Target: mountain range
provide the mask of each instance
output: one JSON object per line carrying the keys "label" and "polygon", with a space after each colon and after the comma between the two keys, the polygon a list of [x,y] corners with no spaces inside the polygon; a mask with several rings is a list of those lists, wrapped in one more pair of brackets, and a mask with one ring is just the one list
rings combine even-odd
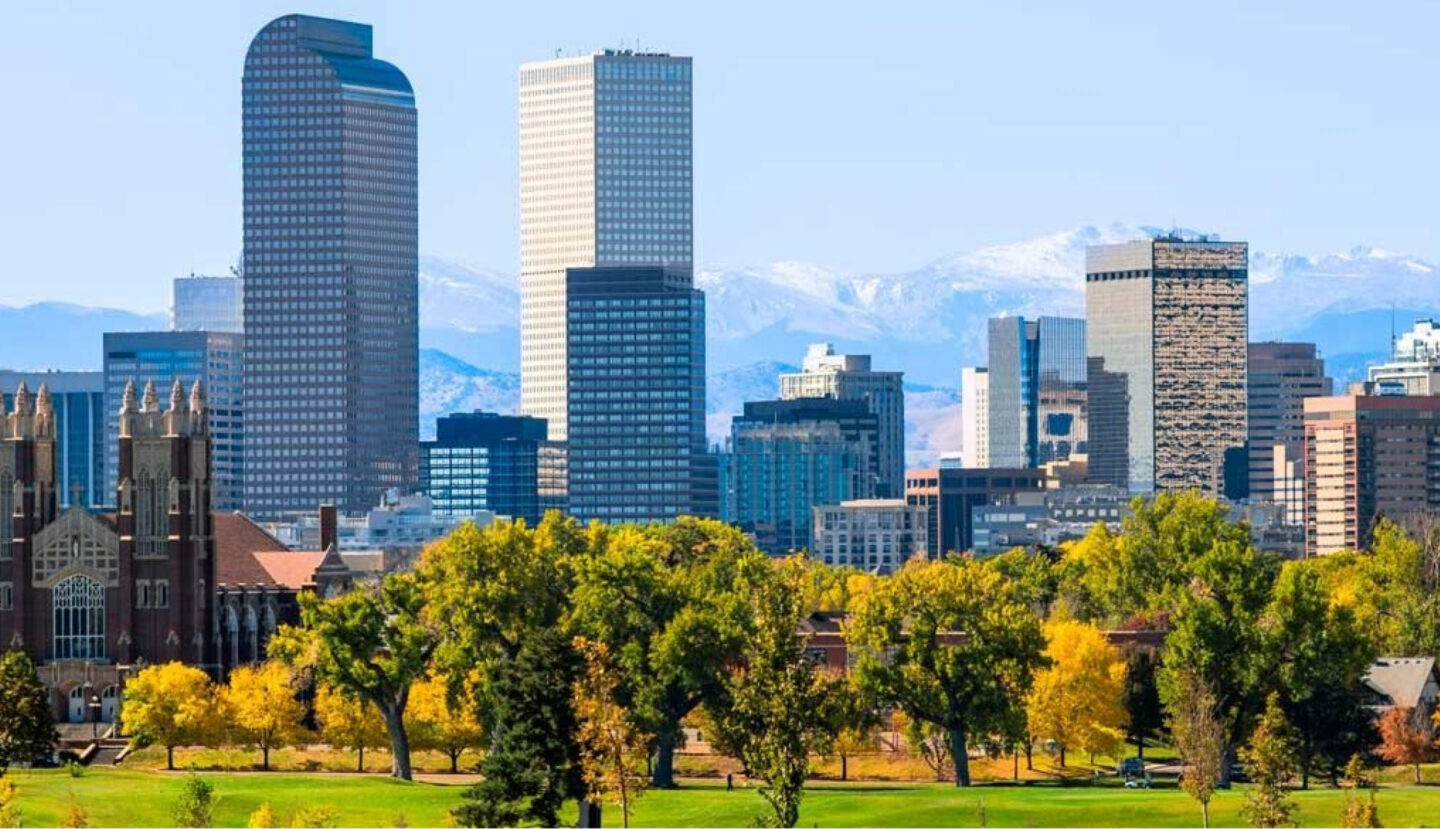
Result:
{"label": "mountain range", "polygon": [[[1085,247],[1149,237],[1163,231],[1152,227],[1113,224],[1082,227],[939,258],[909,272],[863,273],[789,260],[742,268],[700,268],[695,281],[706,293],[710,381],[708,426],[713,438],[724,434],[743,400],[774,396],[779,372],[791,370],[810,342],[829,341],[842,351],[870,353],[877,367],[906,371],[910,461],[926,462],[958,444],[958,368],[985,362],[985,318],[998,315],[1083,315]],[[1440,313],[1440,272],[1429,262],[1373,248],[1357,247],[1341,253],[1314,256],[1251,251],[1251,339],[1290,339],[1317,342],[1337,379],[1352,379],[1387,353],[1393,325],[1408,329],[1411,319]],[[426,256],[420,262],[422,427],[444,412],[476,408],[512,411],[518,403],[518,287],[515,275]],[[0,368],[96,368],[101,331],[164,328],[165,316],[44,302],[21,308],[0,307]]]}

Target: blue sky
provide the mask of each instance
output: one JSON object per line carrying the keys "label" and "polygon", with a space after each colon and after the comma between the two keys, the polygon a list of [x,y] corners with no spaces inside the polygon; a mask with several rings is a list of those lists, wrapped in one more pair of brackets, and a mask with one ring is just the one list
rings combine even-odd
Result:
{"label": "blue sky", "polygon": [[373,23],[377,55],[404,68],[416,88],[421,117],[421,251],[512,272],[516,267],[516,67],[523,61],[624,43],[694,56],[696,69],[696,211],[698,256],[703,264],[739,266],[789,258],[873,272],[909,269],[946,254],[1090,222],[1176,223],[1251,241],[1268,252],[1324,253],[1364,244],[1440,260],[1436,198],[1440,188],[1440,107],[1436,107],[1440,3],[1158,3],[750,2],[272,2],[25,3],[8,5],[0,35],[0,304],[52,299],[148,310],[165,308],[170,278],[192,271],[224,272],[240,245],[239,79],[248,39],[269,19],[294,10]]}

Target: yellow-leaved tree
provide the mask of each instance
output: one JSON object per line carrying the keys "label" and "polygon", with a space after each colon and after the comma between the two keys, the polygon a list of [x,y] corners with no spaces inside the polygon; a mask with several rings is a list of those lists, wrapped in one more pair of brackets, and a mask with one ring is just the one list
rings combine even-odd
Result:
{"label": "yellow-leaved tree", "polygon": [[364,753],[367,748],[380,748],[388,745],[389,737],[384,720],[375,704],[354,695],[348,694],[328,684],[319,684],[313,705],[320,738],[334,748],[353,750],[358,754],[357,771],[364,772]]}
{"label": "yellow-leaved tree", "polygon": [[458,758],[468,749],[478,749],[483,746],[484,730],[470,700],[451,700],[446,684],[441,679],[431,679],[412,686],[406,714],[407,730],[411,737],[411,747],[441,751],[449,758],[451,773],[458,772]]}
{"label": "yellow-leaved tree", "polygon": [[628,827],[634,801],[644,792],[648,781],[644,766],[652,737],[637,726],[629,710],[615,699],[621,683],[619,673],[604,643],[580,638],[575,639],[575,646],[585,659],[585,672],[574,686],[574,701],[583,776],[591,799],[620,805],[622,827]]}
{"label": "yellow-leaved tree", "polygon": [[173,752],[175,747],[212,742],[218,730],[223,728],[223,700],[203,670],[177,661],[145,668],[126,684],[122,708],[122,720],[132,735],[142,744],[157,744],[165,747],[167,754],[167,768],[173,770]]}
{"label": "yellow-leaved tree", "polygon": [[1129,718],[1123,702],[1126,661],[1121,651],[1107,642],[1102,632],[1092,625],[1075,621],[1054,621],[1045,625],[1047,644],[1045,652],[1050,664],[1037,674],[1027,702],[1029,731],[1036,737],[1053,741],[1059,750],[1059,766],[1065,767],[1067,749],[1077,749],[1094,754],[1110,754],[1121,744]]}
{"label": "yellow-leaved tree", "polygon": [[294,744],[301,733],[300,723],[305,713],[304,707],[295,697],[295,674],[289,666],[276,659],[252,666],[242,666],[232,670],[225,696],[232,722],[238,732],[236,736],[244,743],[260,749],[262,753],[262,769],[269,771],[269,751]]}

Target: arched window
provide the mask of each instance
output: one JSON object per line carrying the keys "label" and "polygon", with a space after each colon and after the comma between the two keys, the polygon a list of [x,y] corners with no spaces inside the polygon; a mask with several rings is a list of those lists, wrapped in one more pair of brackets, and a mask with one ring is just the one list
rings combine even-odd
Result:
{"label": "arched window", "polygon": [[160,479],[142,470],[137,483],[137,490],[135,507],[136,535],[136,555],[143,557],[165,557],[169,531],[168,522],[167,494]]}
{"label": "arched window", "polygon": [[247,636],[248,650],[251,661],[257,661],[261,658],[258,649],[258,620],[253,605],[247,605],[245,612],[245,629]]}
{"label": "arched window", "polygon": [[230,663],[232,667],[240,665],[239,650],[239,620],[233,605],[229,605],[226,610],[226,631],[230,640],[231,659]]}
{"label": "arched window", "polygon": [[54,651],[56,659],[104,659],[105,589],[99,582],[87,576],[77,574],[69,577],[56,584],[52,591],[52,600],[54,627]]}

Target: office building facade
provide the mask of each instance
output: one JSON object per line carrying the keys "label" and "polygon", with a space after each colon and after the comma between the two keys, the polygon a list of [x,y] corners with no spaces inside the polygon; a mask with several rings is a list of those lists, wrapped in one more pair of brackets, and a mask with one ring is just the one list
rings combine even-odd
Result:
{"label": "office building facade", "polygon": [[1227,465],[1242,459],[1246,433],[1246,374],[1248,307],[1248,246],[1242,242],[1192,241],[1163,237],[1116,245],[1095,246],[1087,249],[1087,376],[1089,411],[1089,471],[1092,480],[1143,492],[1195,489],[1210,496],[1224,494]]}
{"label": "office building facade", "polygon": [[104,337],[104,383],[106,423],[106,492],[114,492],[119,471],[119,436],[122,418],[118,415],[127,385],[152,383],[161,388],[169,388],[174,381],[202,381],[206,390],[206,412],[209,447],[211,498],[216,511],[242,510],[245,479],[245,416],[243,411],[242,390],[244,339],[241,334],[201,331],[158,332],[106,333]]}
{"label": "office building facade", "polygon": [[864,401],[871,412],[876,415],[879,432],[877,498],[899,498],[903,492],[905,457],[905,430],[903,372],[877,371],[872,369],[870,355],[838,355],[831,344],[823,343],[810,345],[802,365],[802,372],[780,374],[780,399],[827,398]]}
{"label": "office building facade", "polygon": [[1296,526],[1303,524],[1303,473],[1296,475],[1297,463],[1303,471],[1305,399],[1330,395],[1332,385],[1315,345],[1311,343],[1264,342],[1248,344],[1247,417],[1248,495],[1251,501],[1287,504],[1286,516]]}
{"label": "office building facade", "polygon": [[583,520],[626,521],[670,521],[682,515],[718,516],[719,482],[714,456],[708,453],[705,432],[705,294],[691,287],[690,272],[653,267],[613,267],[609,268],[570,268],[567,274],[567,405],[570,430],[567,442],[570,513]]}
{"label": "office building facade", "polygon": [[243,333],[243,313],[241,295],[241,280],[237,277],[191,275],[174,280],[171,315],[171,330],[184,331],[211,331],[235,333]]}
{"label": "office building facade", "polygon": [[525,64],[520,68],[519,97],[522,412],[547,419],[551,440],[568,440],[567,270],[571,268],[656,266],[688,277],[693,273],[691,58],[623,50],[606,50],[595,54]]}
{"label": "office building facade", "polygon": [[523,520],[530,526],[536,526],[549,509],[567,509],[565,444],[549,441],[545,420],[526,416],[508,416],[480,411],[447,415],[436,420],[436,439],[420,443],[421,490],[430,497],[436,516],[470,516],[487,510],[499,516]]}
{"label": "office building facade", "polygon": [[987,367],[965,367],[961,375],[961,393],[962,467],[983,468],[990,466],[989,448],[989,376]]}
{"label": "office building facade", "polygon": [[814,519],[810,557],[827,565],[853,567],[863,571],[880,574],[891,574],[915,556],[926,557],[928,549],[925,508],[908,504],[904,499],[849,500],[837,505],[817,506],[813,508]]}
{"label": "office building facade", "polygon": [[1019,468],[931,468],[906,471],[906,502],[913,506],[925,508],[928,525],[926,535],[929,555],[934,558],[971,551],[973,543],[972,524],[974,510],[978,507],[995,503],[1018,492],[1045,490],[1046,480],[1044,470]]}
{"label": "office building facade", "polygon": [[106,427],[108,412],[105,403],[103,371],[63,371],[29,372],[0,371],[0,411],[11,411],[16,396],[12,393],[23,383],[32,394],[44,386],[51,399],[54,419],[57,484],[57,495],[61,509],[68,509],[74,502],[91,509],[109,504],[106,487]]}
{"label": "office building facade", "polygon": [[734,492],[734,523],[754,538],[758,547],[773,556],[810,549],[814,507],[875,498],[879,483],[878,446],[880,442],[878,420],[864,400],[839,400],[831,398],[803,398],[788,400],[745,402],[743,413],[732,420],[731,455]]}
{"label": "office building facade", "polygon": [[1086,373],[1085,320],[1045,316],[1032,321],[1021,317],[1002,317],[988,320],[989,360],[988,372],[989,444],[987,466],[1030,467],[1068,459],[1072,453],[1086,452]]}
{"label": "office building facade", "polygon": [[1308,556],[1368,548],[1373,521],[1381,515],[1402,524],[1440,509],[1440,396],[1342,396],[1308,398],[1304,401],[1306,530],[1305,550]]}
{"label": "office building facade", "polygon": [[246,510],[260,518],[334,502],[342,512],[365,512],[390,488],[413,489],[418,479],[418,251],[416,106],[412,87],[400,69],[374,57],[370,25],[291,14],[274,20],[256,35],[247,53],[243,77],[244,261],[243,313],[247,352],[245,386],[247,441]]}

